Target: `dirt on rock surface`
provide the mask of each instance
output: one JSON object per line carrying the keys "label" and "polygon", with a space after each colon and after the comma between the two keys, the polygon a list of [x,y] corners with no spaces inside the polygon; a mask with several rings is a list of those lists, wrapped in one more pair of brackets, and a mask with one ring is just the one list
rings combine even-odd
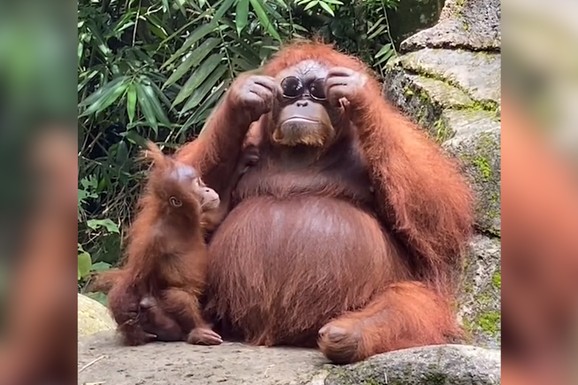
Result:
{"label": "dirt on rock surface", "polygon": [[103,332],[79,340],[78,355],[78,383],[85,385],[174,385],[273,384],[301,384],[314,383],[316,375],[322,375],[324,366],[327,362],[320,352],[312,349],[278,348],[253,347],[237,343],[224,343],[219,346],[199,346],[182,343],[153,343],[136,347],[121,346],[114,332]]}

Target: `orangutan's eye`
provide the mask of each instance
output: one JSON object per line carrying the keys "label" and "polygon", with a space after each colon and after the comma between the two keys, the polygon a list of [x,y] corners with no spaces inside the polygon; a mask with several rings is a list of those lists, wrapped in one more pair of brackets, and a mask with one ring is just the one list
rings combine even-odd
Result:
{"label": "orangutan's eye", "polygon": [[316,100],[326,100],[325,87],[325,79],[323,78],[318,78],[313,81],[309,87],[309,91],[312,98]]}
{"label": "orangutan's eye", "polygon": [[303,85],[300,79],[294,76],[289,76],[282,80],[281,85],[283,92],[283,97],[292,99],[300,96],[303,92]]}

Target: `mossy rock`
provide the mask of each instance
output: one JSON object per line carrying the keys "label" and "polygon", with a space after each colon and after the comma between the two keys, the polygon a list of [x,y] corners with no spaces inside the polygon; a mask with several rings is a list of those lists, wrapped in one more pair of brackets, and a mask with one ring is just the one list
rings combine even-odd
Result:
{"label": "mossy rock", "polygon": [[489,385],[500,384],[501,370],[500,354],[499,350],[490,350],[478,347],[462,345],[439,345],[401,350],[376,356],[357,364],[333,369],[325,380],[324,385],[468,385]]}
{"label": "mossy rock", "polygon": [[402,51],[412,51],[424,48],[463,48],[475,51],[485,50],[490,51],[499,51],[501,46],[501,36],[500,23],[501,13],[500,0],[446,0],[437,24],[432,27],[419,32],[402,42],[400,47]]}
{"label": "mossy rock", "polygon": [[395,62],[389,65],[385,75],[384,92],[387,99],[409,116],[421,126],[427,129],[429,134],[437,140],[440,138],[438,125],[443,110],[450,108],[460,109],[474,107],[475,103],[465,92],[443,81],[419,75],[408,73],[399,63]]}
{"label": "mossy rock", "polygon": [[101,303],[82,294],[78,294],[77,298],[78,312],[77,310],[78,318],[78,336],[85,336],[97,333],[103,331],[110,331],[116,329],[116,324],[109,313],[108,309]]}
{"label": "mossy rock", "polygon": [[467,342],[482,346],[493,348],[498,348],[501,344],[501,245],[499,239],[478,235],[472,240],[469,254],[466,260],[465,270],[460,291],[458,317],[468,335]]}
{"label": "mossy rock", "polygon": [[500,183],[501,179],[500,126],[499,122],[496,118],[495,113],[482,110],[465,110],[461,111],[444,111],[443,116],[447,125],[455,132],[454,136],[443,144],[444,148],[461,161],[462,168],[470,183],[476,196],[476,226],[480,232],[499,236],[501,232],[501,206]]}
{"label": "mossy rock", "polygon": [[408,53],[399,57],[399,64],[408,72],[439,80],[459,88],[474,100],[494,108],[500,103],[501,95],[501,54],[474,52],[458,49],[433,49],[427,48],[414,52]]}

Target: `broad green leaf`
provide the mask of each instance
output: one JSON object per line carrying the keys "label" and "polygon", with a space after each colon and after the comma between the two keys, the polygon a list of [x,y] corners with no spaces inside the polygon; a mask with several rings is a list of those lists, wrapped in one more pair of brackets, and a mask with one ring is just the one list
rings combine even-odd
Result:
{"label": "broad green leaf", "polygon": [[217,22],[214,18],[210,23],[203,25],[195,30],[185,41],[182,46],[178,49],[176,53],[171,56],[161,67],[161,70],[177,59],[182,56],[183,53],[187,52],[190,48],[194,44],[208,34],[214,31],[217,26],[218,26]]}
{"label": "broad green leaf", "polygon": [[245,28],[248,23],[249,0],[238,0],[237,2],[235,20],[238,35],[240,35],[242,30]]}
{"label": "broad green leaf", "polygon": [[125,92],[127,85],[125,81],[126,77],[123,76],[105,84],[104,86],[88,97],[80,104],[83,106],[88,106],[88,108],[80,115],[81,117],[90,115],[104,110],[112,104]]}
{"label": "broad green leaf", "polygon": [[102,262],[98,262],[93,264],[92,265],[91,270],[97,272],[108,270],[110,269],[111,265],[110,263]]}
{"label": "broad green leaf", "polygon": [[261,24],[266,30],[269,34],[279,41],[282,40],[279,34],[270,21],[262,5],[261,0],[249,0]]}
{"label": "broad green leaf", "polygon": [[334,13],[334,12],[329,5],[322,0],[319,3],[320,6],[328,13],[333,16],[335,16]]}
{"label": "broad green leaf", "polygon": [[131,123],[134,121],[136,106],[137,95],[136,94],[136,88],[134,84],[130,84],[128,87],[127,92],[127,113],[129,120]]}
{"label": "broad green leaf", "polygon": [[206,96],[221,79],[224,74],[228,71],[228,67],[226,65],[222,65],[214,70],[211,74],[202,85],[195,90],[181,111],[181,114],[186,112],[191,109],[197,106]]}
{"label": "broad green leaf", "polygon": [[320,0],[328,4],[341,5],[345,4],[344,3],[338,0]]}
{"label": "broad green leaf", "polygon": [[198,68],[187,81],[173,102],[173,106],[179,105],[183,101],[190,96],[195,89],[205,80],[223,58],[223,54],[217,53],[212,55],[202,64]]}
{"label": "broad green leaf", "polygon": [[107,304],[108,298],[106,294],[101,292],[88,292],[90,293],[85,293],[86,296],[97,301],[105,306],[107,306]]}
{"label": "broad green leaf", "polygon": [[79,280],[85,277],[90,273],[92,261],[91,263],[91,255],[86,252],[82,252],[78,254],[78,280]]}
{"label": "broad green leaf", "polygon": [[87,226],[93,230],[97,230],[104,227],[108,232],[115,233],[119,233],[119,229],[118,227],[112,220],[108,219],[92,219],[87,221]]}
{"label": "broad green leaf", "polygon": [[196,66],[220,43],[220,39],[214,38],[210,38],[203,42],[199,47],[189,54],[189,55],[185,60],[171,75],[163,85],[162,88],[163,89],[181,79],[183,75],[189,71],[192,67]]}

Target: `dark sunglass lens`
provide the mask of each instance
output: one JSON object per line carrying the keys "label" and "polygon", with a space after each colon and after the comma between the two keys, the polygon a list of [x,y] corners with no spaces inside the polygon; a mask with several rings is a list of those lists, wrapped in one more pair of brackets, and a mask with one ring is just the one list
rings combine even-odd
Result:
{"label": "dark sunglass lens", "polygon": [[310,86],[310,91],[309,89],[311,96],[315,99],[322,100],[326,99],[325,88],[325,79],[316,79],[316,80],[312,82]]}
{"label": "dark sunglass lens", "polygon": [[295,77],[291,76],[286,78],[281,82],[281,86],[283,90],[283,96],[290,98],[294,98],[302,94],[303,90],[303,86],[300,80]]}

